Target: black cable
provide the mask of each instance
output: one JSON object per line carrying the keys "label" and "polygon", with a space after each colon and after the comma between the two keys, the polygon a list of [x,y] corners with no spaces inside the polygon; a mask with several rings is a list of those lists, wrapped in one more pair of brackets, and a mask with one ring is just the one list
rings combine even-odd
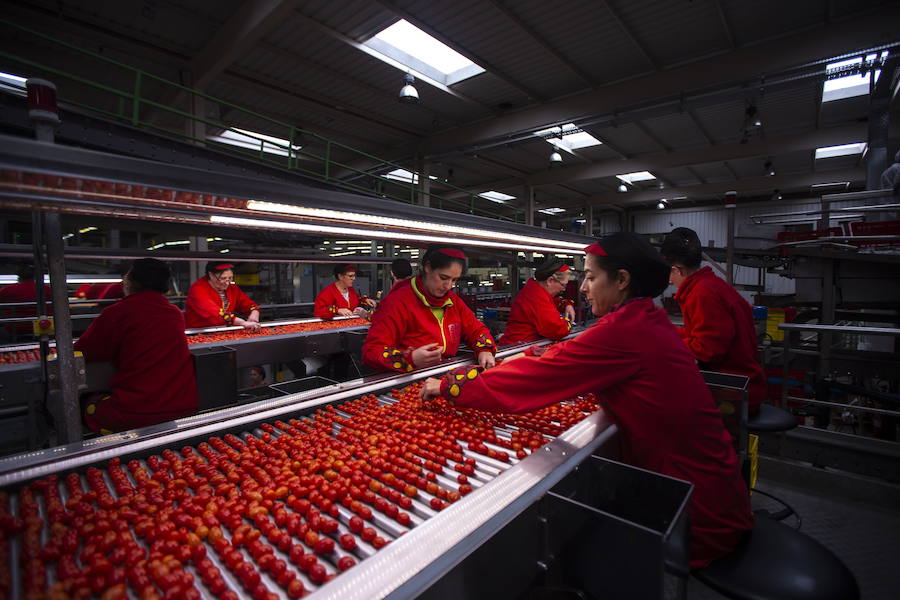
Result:
{"label": "black cable", "polygon": [[[800,530],[802,523],[802,519],[799,513],[788,503],[780,498],[756,488],[750,489],[754,493],[758,493],[771,499],[783,505],[785,508],[778,512],[769,515],[775,520],[780,521],[792,514],[796,517],[797,523],[796,530]],[[786,508],[788,512],[784,512]]]}

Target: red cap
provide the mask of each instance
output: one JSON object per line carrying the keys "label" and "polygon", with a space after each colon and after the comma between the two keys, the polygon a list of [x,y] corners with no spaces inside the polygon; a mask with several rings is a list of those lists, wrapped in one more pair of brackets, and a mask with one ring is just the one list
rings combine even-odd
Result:
{"label": "red cap", "polygon": [[233,269],[235,265],[228,263],[225,263],[217,265],[214,268],[215,271],[219,271]]}
{"label": "red cap", "polygon": [[570,270],[570,269],[569,265],[565,264],[563,264],[558,270],[557,272],[566,272]]}
{"label": "red cap", "polygon": [[601,256],[608,256],[606,250],[598,243],[596,242],[584,248],[584,252],[590,254]]}
{"label": "red cap", "polygon": [[341,271],[342,273],[351,272],[356,272],[357,270],[356,266],[351,264],[346,264],[341,267]]}
{"label": "red cap", "polygon": [[436,250],[438,252],[450,257],[457,258],[462,260],[466,260],[466,255],[460,250],[453,248],[446,247],[448,248],[440,248]]}

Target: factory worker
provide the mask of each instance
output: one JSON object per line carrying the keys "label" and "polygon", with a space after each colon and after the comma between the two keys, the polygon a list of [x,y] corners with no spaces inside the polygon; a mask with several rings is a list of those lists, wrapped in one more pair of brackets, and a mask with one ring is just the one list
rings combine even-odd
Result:
{"label": "factory worker", "polygon": [[443,244],[430,245],[422,260],[422,270],[416,277],[399,281],[385,298],[373,316],[372,323],[363,346],[363,361],[372,368],[383,371],[406,371],[438,364],[443,357],[455,356],[462,340],[475,353],[479,364],[486,368],[493,367],[496,346],[487,328],[451,289],[463,274],[466,266],[466,256],[461,249]]}
{"label": "factory worker", "polygon": [[622,460],[632,465],[691,482],[694,486],[688,509],[691,532],[691,568],[699,568],[733,550],[753,522],[748,492],[739,470],[739,462],[719,412],[693,358],[664,312],[652,303],[667,285],[669,268],[650,244],[636,234],[623,232],[604,237],[587,247],[585,278],[581,288],[599,321],[576,337],[550,347],[544,354],[520,357],[485,372],[471,366],[452,369],[440,379],[427,379],[421,395],[427,400],[440,395],[461,406],[501,412],[526,412],[589,392],[595,393],[607,414],[619,427]]}
{"label": "factory worker", "polygon": [[534,278],[529,279],[513,301],[505,331],[499,341],[499,345],[504,345],[537,340],[543,338],[559,340],[569,333],[575,314],[573,305],[567,301],[558,302],[559,297],[565,290],[572,272],[569,266],[557,259],[550,259],[536,269]]}
{"label": "factory worker", "polygon": [[234,265],[228,262],[216,261],[206,264],[206,274],[191,285],[185,303],[185,320],[187,328],[198,328],[229,325],[236,325],[255,331],[260,328],[258,307],[234,282]]}
{"label": "factory worker", "polygon": [[[34,303],[37,299],[38,284],[34,281],[35,275],[34,268],[29,265],[23,265],[18,269],[17,278],[17,283],[4,286],[0,290],[0,303]],[[33,306],[19,306],[17,307],[4,307],[0,313],[0,317],[7,318],[35,317],[37,308]],[[14,335],[30,334],[33,330],[31,323],[10,324],[5,330]],[[43,295],[45,302],[45,310],[46,314],[52,314],[52,291],[49,285],[43,284]]]}
{"label": "factory worker", "polygon": [[327,286],[317,295],[314,304],[314,316],[323,319],[329,320],[337,316],[357,316],[368,318],[368,313],[364,307],[374,308],[377,304],[375,300],[359,294],[353,287],[357,270],[355,266],[350,264],[335,266],[333,273],[335,282]]}
{"label": "factory worker", "polygon": [[126,295],[123,299],[106,308],[75,343],[74,349],[83,353],[87,362],[112,362],[116,372],[110,380],[108,392],[95,393],[83,398],[85,424],[93,431],[104,433],[147,426],[196,413],[199,404],[193,362],[184,333],[185,327],[183,313],[163,295],[168,288],[170,272],[166,264],[155,259],[137,259],[123,280]]}
{"label": "factory worker", "polygon": [[676,328],[682,339],[699,363],[702,369],[750,377],[748,395],[748,412],[755,415],[767,392],[766,377],[757,359],[757,337],[750,305],[731,285],[715,274],[709,266],[701,267],[701,245],[697,234],[689,228],[675,228],[664,240],[660,251],[671,267],[669,282],[678,288],[675,298],[681,309],[685,326]]}

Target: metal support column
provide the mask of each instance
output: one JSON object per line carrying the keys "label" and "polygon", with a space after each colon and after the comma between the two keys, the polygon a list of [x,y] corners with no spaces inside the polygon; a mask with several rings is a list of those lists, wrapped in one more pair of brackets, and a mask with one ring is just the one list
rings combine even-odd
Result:
{"label": "metal support column", "polygon": [[830,226],[830,209],[831,201],[826,201],[823,196],[820,202],[821,206],[821,215],[819,225],[819,229],[828,229]]}
{"label": "metal support column", "polygon": [[[205,264],[200,261],[190,261],[189,268],[190,278],[189,285],[201,277],[205,275]],[[205,237],[193,236],[189,238],[190,243],[189,248],[192,252],[194,251],[203,252],[208,251],[208,243]]]}
{"label": "metal support column", "polygon": [[735,234],[736,192],[726,192],[727,231],[726,260],[727,282],[732,285],[734,284],[734,256]]}
{"label": "metal support column", "polygon": [[594,208],[591,203],[587,203],[585,207],[584,213],[585,223],[585,235],[589,236],[593,236],[594,214]]}
{"label": "metal support column", "polygon": [[421,160],[418,165],[419,167],[418,171],[419,177],[418,183],[419,187],[419,204],[426,207],[430,206],[430,165],[423,160]]}
{"label": "metal support column", "polygon": [[70,315],[66,279],[66,274],[60,218],[59,213],[51,212],[44,215],[47,255],[54,309],[57,362],[59,370],[59,405],[51,409],[57,421],[58,441],[63,444],[75,442],[82,439],[82,435],[78,389],[78,380],[73,348],[72,323]]}
{"label": "metal support column", "polygon": [[534,225],[534,215],[535,211],[534,198],[534,188],[526,183],[523,187],[523,198],[525,214],[524,217],[525,217],[524,221],[526,225]]}
{"label": "metal support column", "polygon": [[[822,306],[818,324],[833,325],[835,320],[836,299],[835,278],[836,261],[832,259],[823,259],[822,264],[823,269]],[[825,378],[830,371],[830,357],[833,340],[833,332],[820,332],[818,335],[820,356],[818,374],[818,378]]]}
{"label": "metal support column", "polygon": [[868,146],[866,154],[866,189],[872,190],[881,188],[881,175],[890,163],[887,154],[888,150],[892,76],[894,69],[897,65],[897,60],[892,58],[884,65],[883,75],[876,84],[874,74],[870,72],[869,116],[868,121]]}

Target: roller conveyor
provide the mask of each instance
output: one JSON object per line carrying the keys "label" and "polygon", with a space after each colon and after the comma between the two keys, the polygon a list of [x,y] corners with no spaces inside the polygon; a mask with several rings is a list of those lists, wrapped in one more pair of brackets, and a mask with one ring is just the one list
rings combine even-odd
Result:
{"label": "roller conveyor", "polygon": [[[540,434],[545,444],[520,458],[503,444],[527,431],[508,418],[490,428],[497,437],[478,452],[464,446],[452,449],[438,472],[404,491],[402,505],[384,489],[390,486],[369,472],[369,490],[378,489],[360,505],[338,503],[333,519],[336,531],[319,534],[338,541],[341,534],[356,535],[356,549],[345,550],[337,543],[335,551],[317,555],[293,534],[291,540],[316,558],[328,574],[337,573],[340,559],[350,555],[358,564],[324,585],[314,580],[321,574],[304,571],[270,539],[277,560],[283,560],[314,598],[352,598],[409,597],[419,594],[440,578],[449,574],[460,561],[541,496],[580,461],[613,438],[615,432],[601,412],[582,413],[572,404],[558,409],[563,414],[584,418],[555,436]],[[309,427],[319,449],[316,460],[322,459],[327,444],[351,435],[363,422],[374,426],[384,420],[365,421],[367,406],[381,417],[409,408],[409,401],[390,391],[465,362],[456,359],[438,367],[403,375],[379,376],[342,384],[326,392],[314,391],[188,418],[171,423],[0,461],[0,488],[12,492],[49,475],[59,476],[62,501],[66,502],[65,475],[79,472],[82,487],[88,489],[85,477],[91,467],[99,467],[112,491],[104,463],[118,456],[130,486],[137,484],[134,475],[140,468],[151,474],[165,448],[176,452],[189,445],[195,457],[210,436],[222,439],[217,448],[203,448],[209,455],[224,455],[230,448],[259,449],[296,439],[298,427]],[[207,538],[206,553],[231,589],[250,595],[225,564],[236,557],[217,553]],[[280,586],[274,573],[262,570],[245,546],[240,552],[243,560],[255,565],[268,589],[283,597],[289,597],[289,587]],[[427,466],[436,455],[424,446],[406,449],[417,464]],[[459,470],[471,466],[465,478],[472,490],[456,501],[447,501],[448,494],[460,488]],[[373,532],[351,532],[351,517],[360,515],[367,506],[373,515],[364,525]],[[206,597],[215,597],[203,581],[195,562],[186,561],[199,591]],[[386,503],[409,515],[405,524],[377,507]],[[482,417],[453,412],[453,418],[474,425]],[[12,578],[14,596],[25,589],[19,573]],[[18,541],[11,547],[10,563],[23,549]],[[506,461],[486,455],[485,451],[509,453]],[[226,538],[234,540],[235,530],[223,526]],[[547,428],[556,431],[551,424],[553,415],[547,415]],[[520,349],[506,349],[500,355],[511,355]],[[443,438],[434,437],[429,443],[439,444]],[[253,462],[263,463],[264,451]],[[125,466],[135,459],[135,471]],[[379,434],[373,429],[362,436]]]}

